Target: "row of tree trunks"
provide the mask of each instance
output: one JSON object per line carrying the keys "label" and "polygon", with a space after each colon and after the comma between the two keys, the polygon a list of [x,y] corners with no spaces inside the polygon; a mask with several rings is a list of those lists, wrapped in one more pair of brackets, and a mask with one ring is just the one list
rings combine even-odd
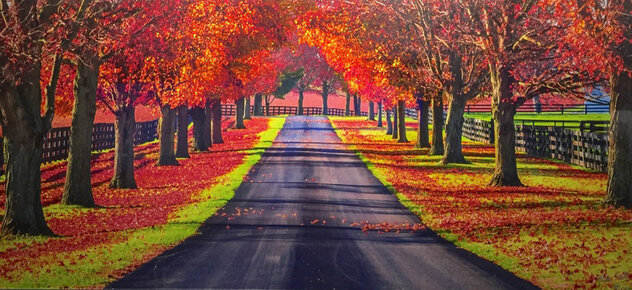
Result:
{"label": "row of tree trunks", "polygon": [[98,64],[94,68],[79,61],[77,67],[73,88],[74,94],[74,101],[72,113],[72,121],[70,130],[69,147],[69,154],[67,160],[67,166],[66,177],[62,199],[62,203],[68,205],[77,205],[87,207],[91,207],[95,206],[92,189],[91,176],[91,156],[93,127],[96,111],[96,100],[98,73],[99,69]]}
{"label": "row of tree trunks", "polygon": [[382,128],[383,126],[383,106],[382,102],[379,102],[378,105],[378,116],[377,127]]}
{"label": "row of tree trunks", "polygon": [[419,97],[417,98],[418,112],[418,131],[416,145],[417,148],[430,148],[429,131],[429,111],[430,101],[426,101]]}
{"label": "row of tree trunks", "polygon": [[432,100],[433,124],[432,144],[428,155],[443,155],[444,151],[443,134],[443,100],[440,92],[439,94],[433,97]]}

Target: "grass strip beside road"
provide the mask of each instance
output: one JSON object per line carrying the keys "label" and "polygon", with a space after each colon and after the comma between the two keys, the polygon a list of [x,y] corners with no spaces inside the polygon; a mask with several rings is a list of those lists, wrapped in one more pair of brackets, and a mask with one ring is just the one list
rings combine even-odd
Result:
{"label": "grass strip beside road", "polygon": [[246,121],[247,130],[224,130],[225,144],[214,145],[210,153],[194,153],[190,159],[181,159],[182,166],[158,167],[154,165],[159,149],[155,142],[137,148],[136,173],[139,190],[110,190],[101,183],[109,177],[111,164],[111,153],[102,154],[93,164],[93,179],[95,199],[102,207],[89,209],[57,204],[64,178],[58,178],[59,172],[65,171],[65,163],[56,164],[49,168],[43,168],[43,200],[47,201],[45,211],[49,225],[60,237],[12,237],[0,239],[0,288],[89,288],[102,287],[135,269],[140,265],[195,234],[200,225],[233,197],[235,189],[242,183],[244,177],[259,160],[264,150],[270,146],[284,124],[285,118],[256,118]]}
{"label": "grass strip beside road", "polygon": [[494,171],[494,146],[467,141],[463,145],[465,155],[471,164],[439,166],[440,156],[427,156],[428,149],[415,149],[416,130],[408,130],[409,143],[397,143],[373,122],[360,118],[329,117],[338,135],[349,148],[355,151],[377,178],[399,197],[400,201],[419,217],[426,225],[451,242],[490,261],[543,288],[614,288],[632,288],[632,258],[630,254],[632,243],[632,211],[602,205],[607,181],[607,175],[547,159],[529,157],[523,153],[517,156],[520,177],[527,187],[494,188],[486,186]]}

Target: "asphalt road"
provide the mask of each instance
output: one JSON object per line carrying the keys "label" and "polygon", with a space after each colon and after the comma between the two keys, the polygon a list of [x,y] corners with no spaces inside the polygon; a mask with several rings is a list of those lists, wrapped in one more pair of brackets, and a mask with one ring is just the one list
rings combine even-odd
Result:
{"label": "asphalt road", "polygon": [[392,225],[416,225],[421,221],[408,210],[375,178],[354,153],[344,149],[327,119],[322,117],[289,117],[275,142],[249,174],[248,180],[238,189],[234,197],[218,215],[211,218],[200,228],[200,234],[190,238],[178,246],[162,254],[108,287],[117,288],[226,288],[395,289],[508,289],[533,288],[534,286],[493,264],[450,244],[428,229],[380,233],[376,230],[362,231],[362,226],[387,223],[382,229],[397,230]]}

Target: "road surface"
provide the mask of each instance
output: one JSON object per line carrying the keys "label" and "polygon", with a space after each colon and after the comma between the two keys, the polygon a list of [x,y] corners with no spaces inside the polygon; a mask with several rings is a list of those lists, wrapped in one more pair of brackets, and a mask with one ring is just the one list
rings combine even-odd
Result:
{"label": "road surface", "polygon": [[371,173],[353,152],[344,149],[327,119],[322,117],[289,117],[275,142],[249,174],[248,180],[237,190],[235,196],[218,215],[211,218],[200,227],[199,234],[155,258],[108,287],[117,288],[153,288],[158,287],[181,288],[224,288],[395,289],[510,289],[533,288],[534,286],[493,264],[454,246],[428,230],[407,231],[380,233],[376,230],[362,231],[363,226],[386,223],[389,229],[396,230],[389,225],[417,225],[421,221],[402,205]]}

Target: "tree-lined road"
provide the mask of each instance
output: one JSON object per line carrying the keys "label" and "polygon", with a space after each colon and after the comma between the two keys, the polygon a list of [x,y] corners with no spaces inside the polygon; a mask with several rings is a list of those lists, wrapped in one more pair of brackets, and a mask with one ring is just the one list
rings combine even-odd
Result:
{"label": "tree-lined road", "polygon": [[448,243],[429,230],[380,234],[375,231],[364,233],[359,226],[351,227],[353,223],[419,224],[420,220],[402,205],[371,173],[353,152],[345,150],[326,117],[289,117],[273,146],[269,148],[231,200],[219,214],[205,222],[198,234],[152,260],[108,287],[120,288],[144,287],[257,288],[367,288],[489,289],[530,288],[534,286],[493,264],[475,256]]}

